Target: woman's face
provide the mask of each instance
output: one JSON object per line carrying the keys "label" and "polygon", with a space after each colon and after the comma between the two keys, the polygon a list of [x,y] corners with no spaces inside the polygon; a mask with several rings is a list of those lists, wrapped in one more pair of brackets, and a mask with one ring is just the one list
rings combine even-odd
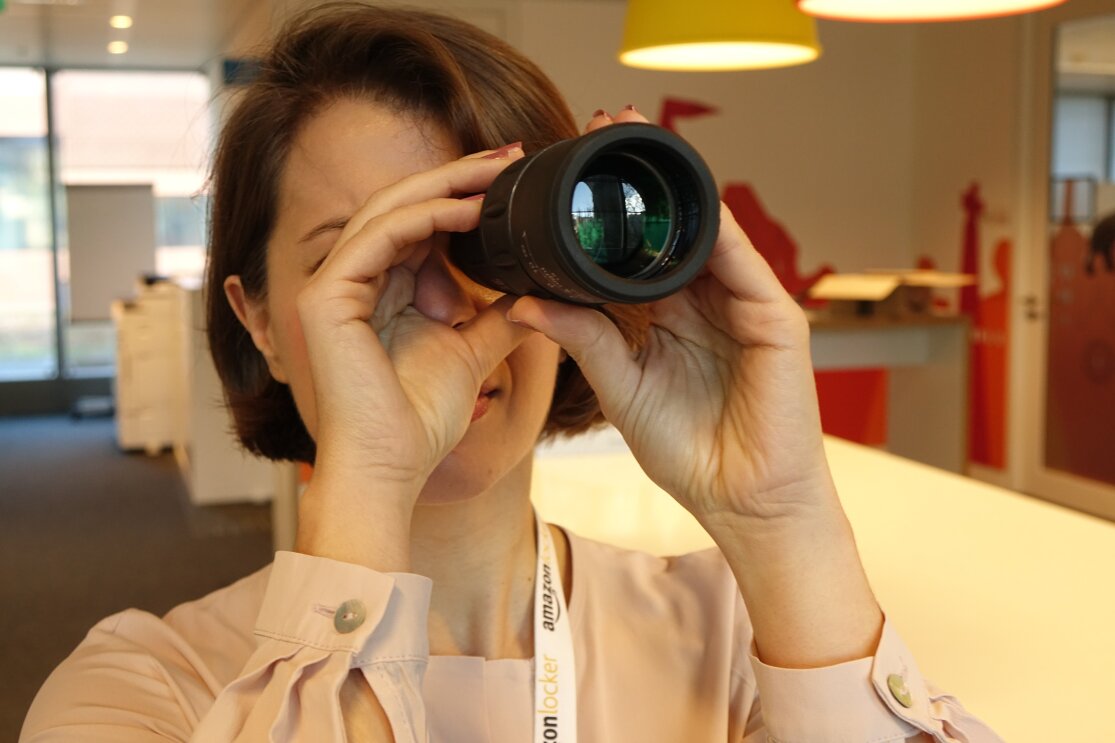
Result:
{"label": "woman's face", "polygon": [[[436,167],[460,156],[455,143],[441,128],[370,102],[338,100],[308,121],[298,134],[289,153],[280,183],[278,215],[267,254],[268,292],[255,322],[266,323],[266,337],[270,339],[273,374],[289,385],[302,418],[315,441],[317,424],[314,388],[295,299],[322,259],[328,254],[340,234],[343,224],[373,193],[413,173]],[[497,388],[482,415],[472,421],[463,439],[432,475],[422,493],[421,502],[434,503],[469,498],[489,488],[529,455],[546,418],[553,393],[559,353],[558,346],[536,333],[504,359],[484,384]],[[471,281],[447,261],[443,251],[435,249],[416,272],[414,307],[425,316],[451,326],[467,320],[500,295]],[[332,220],[332,226],[307,240],[305,236]]]}

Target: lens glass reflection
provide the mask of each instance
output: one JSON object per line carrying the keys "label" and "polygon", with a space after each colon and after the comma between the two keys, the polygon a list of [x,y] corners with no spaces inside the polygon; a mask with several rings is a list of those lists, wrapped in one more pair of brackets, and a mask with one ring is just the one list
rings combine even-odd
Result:
{"label": "lens glass reflection", "polygon": [[624,154],[608,154],[595,159],[574,186],[571,213],[574,231],[581,247],[593,262],[613,273],[627,277],[634,277],[656,266],[671,245],[673,234],[673,200],[665,183],[659,174],[641,159]]}

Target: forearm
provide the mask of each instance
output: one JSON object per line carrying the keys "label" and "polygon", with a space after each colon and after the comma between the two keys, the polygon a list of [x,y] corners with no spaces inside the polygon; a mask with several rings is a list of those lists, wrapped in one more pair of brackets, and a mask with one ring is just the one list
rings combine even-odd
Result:
{"label": "forearm", "polygon": [[814,668],[870,656],[875,652],[884,619],[870,587],[857,552],[852,530],[841,508],[833,486],[826,478],[824,495],[807,500],[821,505],[810,506],[807,513],[798,518],[782,517],[777,523],[723,513],[703,519],[702,523],[722,550],[739,586],[753,626],[755,642],[760,659],[767,664],[787,668]]}
{"label": "forearm", "polygon": [[410,529],[414,503],[417,499],[418,485],[372,475],[353,475],[343,468],[322,463],[316,470],[312,481],[301,497],[299,505],[299,525],[294,551],[363,566],[385,573],[410,571]]}

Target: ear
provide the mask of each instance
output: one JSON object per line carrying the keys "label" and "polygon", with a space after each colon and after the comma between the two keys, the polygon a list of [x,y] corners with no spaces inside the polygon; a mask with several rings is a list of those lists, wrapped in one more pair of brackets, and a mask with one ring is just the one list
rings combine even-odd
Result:
{"label": "ear", "polygon": [[223,286],[226,297],[235,314],[250,336],[255,346],[263,356],[274,379],[285,384],[289,381],[271,338],[270,317],[265,303],[250,298],[244,288],[239,275],[233,275],[226,278]]}

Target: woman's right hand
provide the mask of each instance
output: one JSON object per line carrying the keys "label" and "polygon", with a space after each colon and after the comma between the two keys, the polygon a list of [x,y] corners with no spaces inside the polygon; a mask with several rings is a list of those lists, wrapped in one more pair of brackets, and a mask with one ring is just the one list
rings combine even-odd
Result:
{"label": "woman's right hand", "polygon": [[509,301],[497,301],[455,328],[425,316],[414,307],[415,276],[432,251],[441,251],[449,233],[475,229],[483,201],[454,198],[458,194],[484,192],[498,173],[523,154],[519,147],[494,153],[480,153],[408,177],[377,192],[349,219],[335,246],[298,295],[297,304],[314,386],[315,412],[306,422],[318,445],[314,479],[301,501],[297,550],[385,570],[405,570],[409,560],[409,527],[414,504],[429,475],[465,434],[482,382],[531,331],[504,319]]}

